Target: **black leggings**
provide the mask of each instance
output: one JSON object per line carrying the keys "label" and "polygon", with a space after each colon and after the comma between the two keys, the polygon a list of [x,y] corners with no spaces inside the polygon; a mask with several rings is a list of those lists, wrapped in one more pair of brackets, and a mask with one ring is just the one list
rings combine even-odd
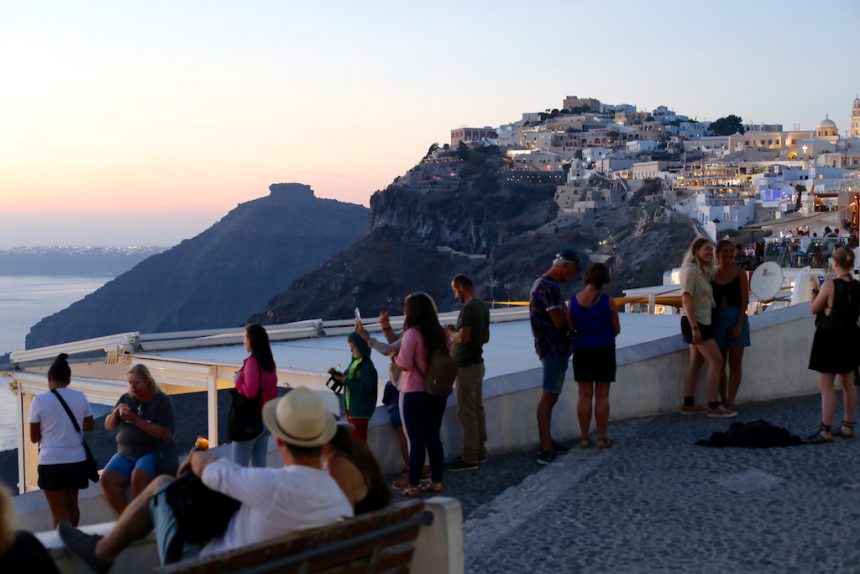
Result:
{"label": "black leggings", "polygon": [[431,396],[424,392],[402,393],[402,410],[404,426],[409,442],[409,484],[415,486],[419,484],[425,460],[425,451],[428,456],[431,470],[431,479],[435,482],[442,482],[444,458],[443,448],[440,436],[440,431],[448,398]]}

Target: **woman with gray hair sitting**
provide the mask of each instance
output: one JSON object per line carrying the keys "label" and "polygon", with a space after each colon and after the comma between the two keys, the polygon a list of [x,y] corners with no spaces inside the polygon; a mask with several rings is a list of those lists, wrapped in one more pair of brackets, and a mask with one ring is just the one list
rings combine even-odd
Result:
{"label": "woman with gray hair sitting", "polygon": [[105,419],[105,428],[109,430],[118,429],[116,439],[118,447],[117,452],[107,464],[101,474],[100,483],[108,503],[119,513],[129,504],[124,490],[129,484],[134,498],[159,474],[175,474],[178,464],[175,446],[172,439],[175,427],[175,413],[169,397],[161,391],[147,367],[137,363],[128,372],[128,391],[119,398],[114,409]]}

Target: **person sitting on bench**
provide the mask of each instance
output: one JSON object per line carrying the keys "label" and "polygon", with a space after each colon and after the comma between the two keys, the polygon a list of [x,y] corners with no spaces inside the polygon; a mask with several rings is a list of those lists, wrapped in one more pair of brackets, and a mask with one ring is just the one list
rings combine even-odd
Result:
{"label": "person sitting on bench", "polygon": [[[353,516],[352,506],[337,483],[321,466],[321,447],[333,438],[337,425],[318,395],[307,387],[297,387],[279,399],[267,402],[263,411],[264,423],[275,437],[276,445],[285,465],[280,468],[244,468],[205,451],[192,451],[180,470],[190,469],[208,488],[238,500],[242,504],[230,520],[224,533],[201,547],[184,547],[181,559],[203,557],[260,542],[296,531],[319,527]],[[172,476],[160,476],[151,482],[142,493],[129,504],[109,533],[103,537],[87,534],[64,522],[58,528],[60,537],[67,548],[96,572],[107,572],[122,550],[154,529],[163,563],[165,543],[177,530],[176,518],[167,500],[166,491],[174,480]]]}

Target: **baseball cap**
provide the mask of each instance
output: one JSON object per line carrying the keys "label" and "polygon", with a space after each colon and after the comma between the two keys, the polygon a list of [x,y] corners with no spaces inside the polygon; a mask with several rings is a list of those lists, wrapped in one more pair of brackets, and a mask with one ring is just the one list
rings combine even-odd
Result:
{"label": "baseball cap", "polygon": [[555,255],[554,262],[570,262],[574,264],[577,268],[577,269],[581,268],[580,261],[578,254],[572,249],[565,249]]}

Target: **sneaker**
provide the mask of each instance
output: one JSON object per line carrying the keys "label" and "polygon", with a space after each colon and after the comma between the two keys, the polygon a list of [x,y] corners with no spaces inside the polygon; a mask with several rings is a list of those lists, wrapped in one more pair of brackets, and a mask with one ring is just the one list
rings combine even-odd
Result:
{"label": "sneaker", "polygon": [[96,535],[89,535],[77,529],[72,524],[65,522],[61,522],[58,528],[58,532],[61,539],[69,552],[77,557],[90,567],[93,571],[100,574],[106,573],[111,569],[112,562],[98,559],[95,554],[95,549],[97,542],[103,537]]}
{"label": "sneaker", "polygon": [[720,406],[714,409],[707,409],[707,417],[712,418],[730,418],[738,416],[737,411],[726,409]]}
{"label": "sneaker", "polygon": [[681,406],[680,413],[684,415],[694,415],[703,414],[708,411],[705,407],[695,406]]}
{"label": "sneaker", "polygon": [[555,453],[560,454],[566,453],[570,451],[570,448],[553,440],[551,442],[552,448]]}
{"label": "sneaker", "polygon": [[479,470],[479,464],[466,461],[462,458],[458,458],[458,459],[446,466],[446,470],[453,472],[461,472]]}
{"label": "sneaker", "polygon": [[538,451],[537,462],[540,465],[547,465],[553,462],[558,454],[554,451]]}

